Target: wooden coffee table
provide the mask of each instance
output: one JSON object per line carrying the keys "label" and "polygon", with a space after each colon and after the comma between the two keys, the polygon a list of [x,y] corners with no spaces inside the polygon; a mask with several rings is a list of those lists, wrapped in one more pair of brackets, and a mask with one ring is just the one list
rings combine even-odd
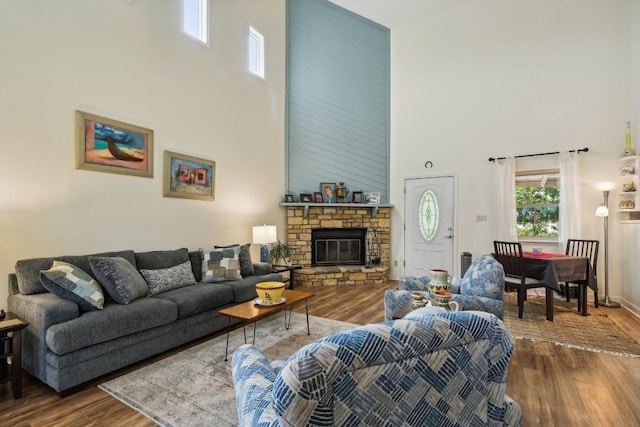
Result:
{"label": "wooden coffee table", "polygon": [[[256,322],[263,318],[280,311],[284,311],[285,323],[285,327],[288,331],[291,320],[291,313],[292,305],[298,302],[304,301],[305,305],[308,335],[310,335],[308,305],[308,299],[314,296],[314,293],[305,291],[293,290],[285,290],[284,295],[286,301],[282,304],[270,306],[263,306],[256,304],[253,300],[223,309],[218,312],[228,317],[228,321],[227,336],[225,354],[225,361],[228,360],[229,337],[231,329],[231,319],[238,319],[243,323],[243,327],[250,323],[254,323],[253,340],[254,345],[255,341]],[[286,308],[289,308],[289,315],[287,320],[287,312]],[[246,330],[245,332],[245,344],[246,342]]]}

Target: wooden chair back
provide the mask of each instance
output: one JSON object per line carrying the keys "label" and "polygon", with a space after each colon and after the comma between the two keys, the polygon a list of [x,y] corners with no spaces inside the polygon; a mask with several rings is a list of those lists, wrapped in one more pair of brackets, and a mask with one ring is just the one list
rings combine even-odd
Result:
{"label": "wooden chair back", "polygon": [[523,254],[521,243],[517,242],[494,241],[494,248],[496,260],[502,264],[506,276],[523,278],[525,275],[525,270]]}
{"label": "wooden chair back", "polygon": [[596,272],[599,246],[599,240],[568,239],[565,254],[574,256],[585,257],[589,259],[590,266],[594,276],[597,276]]}

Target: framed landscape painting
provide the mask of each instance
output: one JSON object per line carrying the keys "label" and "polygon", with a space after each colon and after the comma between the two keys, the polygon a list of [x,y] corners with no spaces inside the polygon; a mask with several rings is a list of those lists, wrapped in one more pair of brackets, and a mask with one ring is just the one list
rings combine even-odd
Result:
{"label": "framed landscape painting", "polygon": [[153,130],[80,111],[76,111],[76,168],[87,170],[132,175],[153,178]]}
{"label": "framed landscape painting", "polygon": [[213,201],[215,198],[215,171],[216,163],[211,160],[195,157],[164,150],[164,171],[163,194],[166,197],[172,197],[190,199]]}

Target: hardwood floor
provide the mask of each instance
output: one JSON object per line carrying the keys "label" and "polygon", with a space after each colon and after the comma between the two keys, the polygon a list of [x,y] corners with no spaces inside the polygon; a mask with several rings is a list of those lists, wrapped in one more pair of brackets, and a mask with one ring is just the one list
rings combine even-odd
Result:
{"label": "hardwood floor", "polygon": [[[626,358],[568,348],[547,343],[517,340],[508,373],[507,392],[523,409],[523,426],[623,426],[640,425],[640,358]],[[156,424],[96,387],[101,382],[166,357],[189,346],[179,348],[88,384],[76,393],[61,399],[51,388],[23,373],[23,398],[13,401],[9,385],[0,385],[0,426],[152,426]],[[385,290],[395,288],[395,281],[385,285],[326,287],[311,288],[317,295],[310,300],[310,314],[360,324],[382,321],[383,317],[383,295]],[[627,333],[640,342],[640,319],[622,309],[605,309],[610,317]],[[303,312],[303,306],[293,310]]]}

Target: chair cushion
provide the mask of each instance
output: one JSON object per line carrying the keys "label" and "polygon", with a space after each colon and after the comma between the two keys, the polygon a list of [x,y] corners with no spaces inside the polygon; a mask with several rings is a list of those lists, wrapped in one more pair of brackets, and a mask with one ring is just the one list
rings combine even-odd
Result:
{"label": "chair cushion", "polygon": [[62,298],[75,302],[84,311],[91,311],[103,308],[104,300],[104,295],[102,289],[96,280],[74,265],[60,261],[54,261],[51,269],[41,271],[41,281],[44,287],[52,293]]}
{"label": "chair cushion", "polygon": [[473,261],[460,282],[460,293],[463,295],[469,295],[480,296],[502,300],[504,289],[504,271],[502,265],[492,256],[487,254],[479,257]]}

